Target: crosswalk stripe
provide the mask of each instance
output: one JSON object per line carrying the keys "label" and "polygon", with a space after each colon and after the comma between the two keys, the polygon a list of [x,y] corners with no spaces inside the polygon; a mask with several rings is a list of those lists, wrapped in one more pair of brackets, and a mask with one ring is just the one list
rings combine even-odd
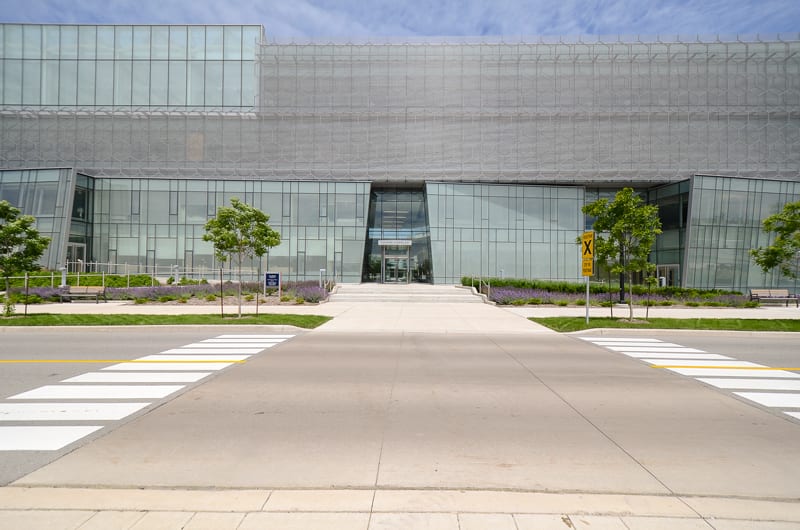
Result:
{"label": "crosswalk stripe", "polygon": [[271,342],[265,342],[257,343],[253,342],[243,343],[206,343],[202,342],[200,343],[194,343],[183,346],[179,349],[189,349],[193,348],[210,349],[231,349],[254,348],[263,349],[272,347],[279,343]]}
{"label": "crosswalk stripe", "polygon": [[231,363],[219,362],[212,363],[208,362],[204,363],[200,362],[180,362],[170,363],[166,362],[142,363],[121,363],[102,368],[102,371],[176,371],[184,372],[185,371],[200,371],[205,372],[222,370],[236,363],[232,361]]}
{"label": "crosswalk stripe", "polygon": [[220,343],[237,344],[239,345],[251,343],[281,343],[288,339],[276,338],[226,338],[213,338],[202,340],[201,343]]}
{"label": "crosswalk stripe", "polygon": [[155,386],[133,385],[47,385],[9,397],[10,400],[27,399],[130,399],[153,398],[163,398],[185,387],[182,385],[159,385]]}
{"label": "crosswalk stripe", "polygon": [[194,361],[205,362],[228,361],[242,361],[251,357],[253,355],[216,354],[202,355],[197,354],[171,355],[167,354],[167,355],[158,354],[156,355],[150,355],[137,359],[139,361],[164,361],[183,362]]}
{"label": "crosswalk stripe", "polygon": [[606,348],[612,351],[623,352],[640,352],[663,353],[705,353],[704,350],[682,347],[652,347],[630,346],[622,346],[620,347],[608,347]]}
{"label": "crosswalk stripe", "polygon": [[238,348],[234,349],[222,348],[177,348],[175,349],[170,349],[160,352],[166,354],[246,354],[253,355],[261,352],[264,348]]}
{"label": "crosswalk stripe", "polygon": [[295,335],[277,334],[224,334],[216,337],[216,338],[225,339],[248,338],[261,339],[267,339],[272,338],[289,339],[295,337]]}
{"label": "crosswalk stripe", "polygon": [[577,337],[583,340],[592,342],[597,341],[604,342],[602,341],[625,342],[639,342],[658,343],[663,341],[658,339],[646,338],[640,338],[618,337]]}
{"label": "crosswalk stripe", "polygon": [[800,378],[800,374],[792,372],[777,370],[765,372],[766,371],[750,368],[739,369],[711,368],[684,368],[668,367],[667,370],[683,375],[693,377],[738,377],[759,376],[773,378]]}
{"label": "crosswalk stripe", "polygon": [[101,426],[0,426],[0,451],[51,451],[58,450],[89,435],[103,427]]}
{"label": "crosswalk stripe", "polygon": [[208,372],[170,372],[136,373],[114,372],[91,372],[63,380],[64,383],[190,383],[198,381],[212,374]]}
{"label": "crosswalk stripe", "polygon": [[755,378],[698,378],[698,380],[707,384],[724,389],[765,390],[781,390],[800,391],[800,381],[790,380],[779,380]]}
{"label": "crosswalk stripe", "polygon": [[689,368],[693,367],[714,368],[726,368],[730,369],[755,368],[768,369],[769,367],[754,363],[745,361],[731,360],[727,361],[723,360],[719,361],[709,360],[679,360],[671,364],[665,364],[663,359],[646,358],[641,360],[654,365],[655,368]]}
{"label": "crosswalk stripe", "polygon": [[795,408],[800,408],[800,393],[775,393],[753,392],[734,392],[734,394],[768,407]]}
{"label": "crosswalk stripe", "polygon": [[634,347],[638,346],[643,347],[650,347],[656,349],[664,347],[684,347],[678,344],[666,342],[617,342],[608,342],[592,341],[593,344],[600,346],[606,347],[615,346]]}
{"label": "crosswalk stripe", "polygon": [[734,360],[731,358],[720,354],[700,353],[664,353],[642,352],[630,352],[622,351],[621,353],[630,357],[643,359],[642,358],[665,360],[694,359],[723,360]]}
{"label": "crosswalk stripe", "polygon": [[136,403],[24,403],[0,404],[0,421],[82,421],[119,420],[144,408],[150,404],[149,402],[138,402]]}

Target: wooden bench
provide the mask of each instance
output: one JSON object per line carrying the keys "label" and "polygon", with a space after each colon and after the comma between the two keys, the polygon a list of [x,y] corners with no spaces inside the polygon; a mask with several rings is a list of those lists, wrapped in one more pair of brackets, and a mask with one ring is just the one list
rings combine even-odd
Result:
{"label": "wooden bench", "polygon": [[85,298],[87,299],[94,298],[98,304],[101,296],[105,302],[107,300],[105,294],[105,287],[99,286],[69,286],[68,291],[63,291],[60,295],[61,302],[70,301],[74,298]]}
{"label": "wooden bench", "polygon": [[795,301],[796,306],[800,308],[800,298],[795,294],[789,294],[788,289],[750,289],[750,300],[760,302],[758,303],[769,301],[784,301],[787,308],[789,301]]}

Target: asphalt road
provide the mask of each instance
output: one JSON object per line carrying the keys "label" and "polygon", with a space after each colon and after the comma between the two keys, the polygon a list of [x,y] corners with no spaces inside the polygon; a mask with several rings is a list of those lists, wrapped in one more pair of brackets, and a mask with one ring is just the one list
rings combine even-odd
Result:
{"label": "asphalt road", "polygon": [[[65,486],[227,488],[437,488],[572,492],[646,493],[788,499],[800,498],[800,420],[737,395],[571,335],[539,334],[314,333],[309,331],[166,396],[122,420],[102,423],[103,428],[59,451],[0,451],[0,483]],[[177,328],[2,331],[0,360],[42,357],[57,359],[132,359],[233,332],[230,328]],[[767,366],[799,366],[796,335],[705,332],[608,332],[604,338],[652,338]],[[12,395],[101,368],[101,364],[49,363],[45,365],[11,364],[2,366],[0,404],[8,404]]]}

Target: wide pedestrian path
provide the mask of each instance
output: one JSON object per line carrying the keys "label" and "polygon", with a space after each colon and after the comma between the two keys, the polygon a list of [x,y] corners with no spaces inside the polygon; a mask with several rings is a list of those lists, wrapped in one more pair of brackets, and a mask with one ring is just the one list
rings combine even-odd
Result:
{"label": "wide pedestrian path", "polygon": [[[780,500],[640,494],[597,494],[578,492],[517,491],[474,489],[451,490],[434,487],[411,489],[292,489],[216,489],[134,488],[34,486],[18,484],[0,488],[0,528],[29,529],[218,529],[304,529],[355,529],[518,530],[579,528],[592,529],[703,529],[736,530],[753,528],[776,530],[800,528],[800,503]],[[527,320],[531,316],[584,316],[585,308],[545,306],[508,308],[484,304],[449,302],[373,302],[344,301],[301,306],[259,306],[259,312],[327,315],[335,318],[311,333],[387,332],[453,334],[539,334],[552,332]],[[72,302],[28,307],[28,313],[182,314],[219,312],[219,306],[211,305]],[[650,317],[695,318],[800,318],[800,309],[772,306],[749,309],[651,307]],[[609,316],[608,308],[591,308],[591,316]],[[626,315],[626,307],[614,308],[615,315]],[[636,316],[643,317],[645,308],[636,308]],[[255,306],[247,305],[244,312],[255,312]]]}

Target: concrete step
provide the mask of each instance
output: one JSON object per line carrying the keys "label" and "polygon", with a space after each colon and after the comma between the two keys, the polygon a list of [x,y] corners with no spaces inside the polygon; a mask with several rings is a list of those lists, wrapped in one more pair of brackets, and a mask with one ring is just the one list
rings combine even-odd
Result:
{"label": "concrete step", "polygon": [[329,302],[386,302],[409,303],[483,303],[483,298],[473,293],[470,289],[450,285],[446,286],[422,284],[404,284],[406,285],[362,283],[363,284],[339,284],[329,298]]}

